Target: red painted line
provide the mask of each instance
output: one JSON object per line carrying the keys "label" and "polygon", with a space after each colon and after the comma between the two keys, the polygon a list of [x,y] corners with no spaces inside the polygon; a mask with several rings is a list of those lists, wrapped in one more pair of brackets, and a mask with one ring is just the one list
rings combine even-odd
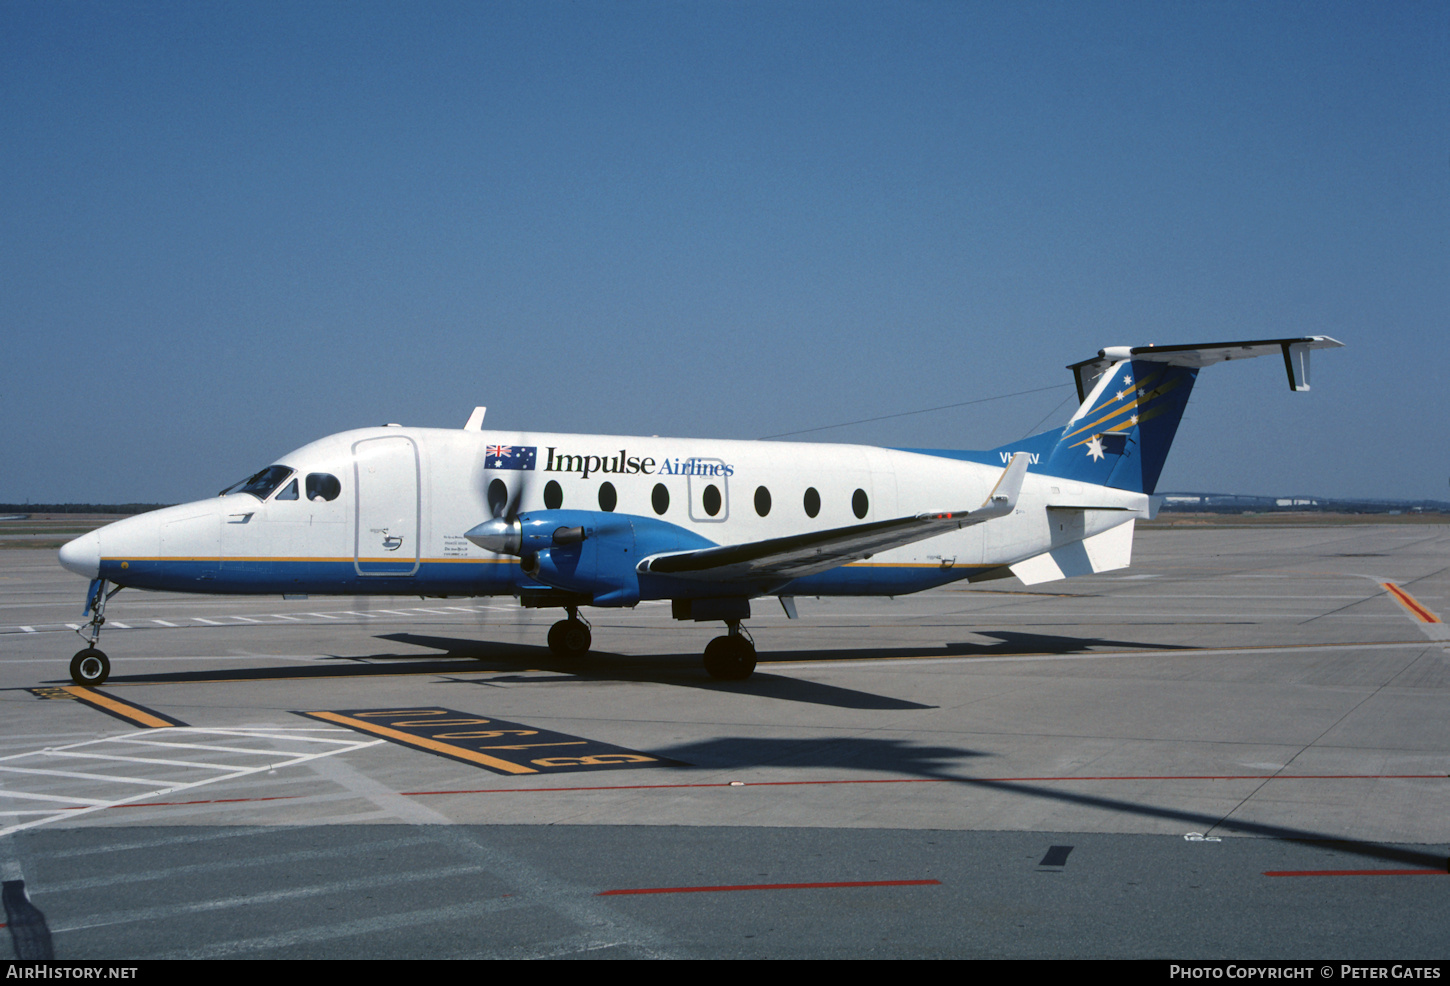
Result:
{"label": "red painted line", "polygon": [[621,889],[602,891],[596,896],[738,891],[801,889],[863,887],[941,885],[939,880],[923,880],[869,881],[739,885],[657,888]]}
{"label": "red painted line", "polygon": [[1299,871],[1266,871],[1263,875],[1271,877],[1326,876],[1370,876],[1447,875],[1447,869],[1376,869],[1372,870],[1321,870]]}
{"label": "red painted line", "polygon": [[1039,783],[1085,781],[1276,780],[1349,780],[1410,779],[1445,780],[1449,774],[1336,774],[1332,775],[1152,775],[950,778],[905,778],[857,779],[650,784],[438,790],[399,792],[404,796],[434,796],[502,793],[535,793],[631,790],[782,786],[840,785],[851,784],[960,784],[983,783]]}
{"label": "red painted line", "polygon": [[1385,582],[1380,585],[1390,593],[1421,622],[1433,624],[1443,622],[1436,616],[1406,592],[1392,583]]}

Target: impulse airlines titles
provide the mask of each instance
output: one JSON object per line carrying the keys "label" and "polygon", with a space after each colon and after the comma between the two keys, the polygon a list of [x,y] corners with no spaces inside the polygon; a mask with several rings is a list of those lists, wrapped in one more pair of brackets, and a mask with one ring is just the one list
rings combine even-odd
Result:
{"label": "impulse airlines titles", "polygon": [[657,460],[652,457],[630,456],[625,448],[611,456],[560,454],[555,447],[547,447],[544,472],[576,472],[586,480],[591,473],[626,475],[670,475],[731,477],[735,467],[720,460],[695,457]]}

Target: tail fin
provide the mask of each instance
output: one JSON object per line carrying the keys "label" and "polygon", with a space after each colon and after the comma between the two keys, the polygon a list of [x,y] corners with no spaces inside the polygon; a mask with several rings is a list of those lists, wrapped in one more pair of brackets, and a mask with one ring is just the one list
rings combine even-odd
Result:
{"label": "tail fin", "polygon": [[1322,335],[1299,338],[1160,347],[1113,347],[1100,351],[1097,357],[1069,366],[1075,374],[1082,403],[1036,472],[1072,480],[1145,493],[1153,493],[1200,368],[1221,361],[1282,353],[1292,390],[1309,390],[1309,354],[1313,349],[1342,347],[1342,343]]}

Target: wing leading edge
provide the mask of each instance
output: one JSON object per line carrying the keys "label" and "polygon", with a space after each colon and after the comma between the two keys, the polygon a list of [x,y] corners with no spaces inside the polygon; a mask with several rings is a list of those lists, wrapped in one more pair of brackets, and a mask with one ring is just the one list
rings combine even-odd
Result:
{"label": "wing leading edge", "polygon": [[982,505],[972,510],[933,512],[748,543],[653,555],[641,561],[636,570],[642,574],[672,575],[714,581],[757,579],[762,576],[800,578],[868,557],[879,552],[1008,515],[1014,511],[1030,458],[1027,452],[1016,452]]}

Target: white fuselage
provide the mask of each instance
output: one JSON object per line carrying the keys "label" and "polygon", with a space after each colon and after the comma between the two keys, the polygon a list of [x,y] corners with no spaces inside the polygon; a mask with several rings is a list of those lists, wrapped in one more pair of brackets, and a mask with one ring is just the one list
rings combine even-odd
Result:
{"label": "white fuselage", "polygon": [[[715,545],[733,545],[932,512],[970,509],[983,502],[1002,473],[1002,465],[937,454],[850,445],[388,427],[347,431],[314,442],[276,460],[283,479],[263,496],[240,492],[159,510],[110,525],[65,546],[61,561],[77,573],[136,587],[204,592],[462,595],[515,594],[532,583],[515,557],[483,550],[463,534],[497,513],[488,491],[500,481],[519,513],[552,509],[606,512],[673,524]],[[900,594],[1012,565],[1093,537],[1149,513],[1147,495],[1033,474],[1030,467],[1012,515],[885,551],[777,588],[783,594]],[[532,449],[532,468],[504,468],[524,460]]]}

